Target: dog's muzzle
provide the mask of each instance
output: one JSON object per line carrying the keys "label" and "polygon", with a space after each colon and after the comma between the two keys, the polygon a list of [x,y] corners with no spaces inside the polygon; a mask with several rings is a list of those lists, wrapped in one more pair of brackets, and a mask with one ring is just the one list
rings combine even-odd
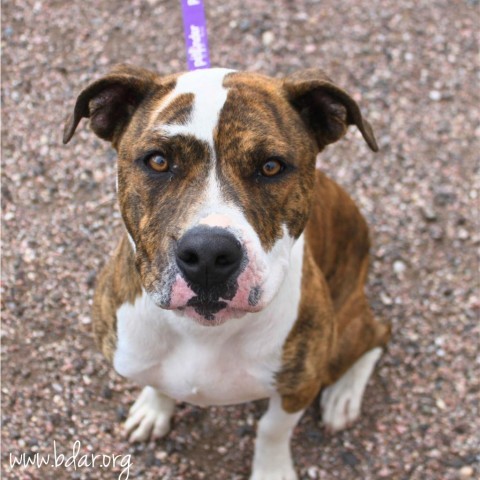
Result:
{"label": "dog's muzzle", "polygon": [[168,292],[157,304],[162,308],[178,311],[204,325],[218,325],[232,318],[239,318],[250,312],[257,312],[263,309],[266,304],[262,301],[264,293],[263,287],[265,271],[264,263],[258,261],[250,244],[229,227],[210,226],[200,224],[189,229],[172,245],[173,263],[170,276],[170,281],[166,283]]}

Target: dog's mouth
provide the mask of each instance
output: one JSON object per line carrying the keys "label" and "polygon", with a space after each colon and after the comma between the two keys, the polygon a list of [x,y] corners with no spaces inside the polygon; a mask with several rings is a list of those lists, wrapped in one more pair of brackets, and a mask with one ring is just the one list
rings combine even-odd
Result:
{"label": "dog's mouth", "polygon": [[251,306],[253,305],[236,304],[224,299],[209,299],[198,296],[194,296],[182,305],[168,306],[167,310],[173,310],[191,319],[204,326],[217,326],[222,324],[229,320],[241,318],[250,313],[258,312],[264,308],[259,305]]}
{"label": "dog's mouth", "polygon": [[171,309],[203,326],[218,326],[230,320],[240,318],[249,313],[248,311],[234,308],[228,306],[224,306],[223,302],[216,303],[199,303],[195,305],[190,305]]}
{"label": "dog's mouth", "polygon": [[234,296],[230,299],[217,295],[218,292],[208,291],[202,294],[198,294],[191,290],[183,279],[178,275],[174,284],[175,288],[171,288],[168,295],[160,293],[158,290],[151,293],[153,301],[162,309],[174,311],[181,315],[191,319],[202,325],[209,326],[215,326],[220,325],[229,320],[238,319],[252,313],[256,313],[262,310],[266,307],[267,303],[263,301],[263,291],[260,285],[246,286],[237,290]]}
{"label": "dog's mouth", "polygon": [[197,314],[203,317],[208,321],[212,321],[215,319],[215,315],[222,310],[226,309],[228,305],[225,301],[217,300],[211,300],[203,299],[199,296],[195,296],[188,301],[186,307],[192,307]]}

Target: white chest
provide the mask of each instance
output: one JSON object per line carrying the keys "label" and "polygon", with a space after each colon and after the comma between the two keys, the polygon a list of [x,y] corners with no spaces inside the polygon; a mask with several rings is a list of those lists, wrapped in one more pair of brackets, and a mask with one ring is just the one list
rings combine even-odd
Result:
{"label": "white chest", "polygon": [[117,310],[117,347],[114,357],[114,367],[118,373],[143,385],[149,385],[174,399],[200,405],[214,405],[233,404],[268,397],[274,392],[274,375],[280,369],[283,345],[296,319],[300,297],[301,266],[303,254],[303,239],[299,239],[293,248],[291,266],[279,292],[270,305],[261,312],[248,314],[241,318],[230,320],[220,326],[208,327],[200,325],[193,320],[157,307],[145,293],[132,304],[125,303]]}

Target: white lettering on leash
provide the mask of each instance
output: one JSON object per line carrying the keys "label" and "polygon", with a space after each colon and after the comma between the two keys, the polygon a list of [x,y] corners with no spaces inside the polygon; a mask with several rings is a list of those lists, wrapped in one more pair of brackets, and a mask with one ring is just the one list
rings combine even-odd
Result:
{"label": "white lettering on leash", "polygon": [[192,46],[188,49],[188,53],[191,59],[193,60],[195,67],[202,67],[207,65],[207,62],[205,60],[205,55],[207,51],[205,44],[203,41],[204,34],[203,33],[202,27],[194,25],[190,25],[190,33],[189,37],[192,42]]}

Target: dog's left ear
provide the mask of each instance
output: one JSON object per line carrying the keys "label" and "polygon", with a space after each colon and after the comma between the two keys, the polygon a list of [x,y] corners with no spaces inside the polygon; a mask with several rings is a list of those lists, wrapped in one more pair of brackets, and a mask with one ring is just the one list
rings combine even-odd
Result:
{"label": "dog's left ear", "polygon": [[371,125],[362,116],[357,104],[349,94],[334,84],[321,69],[308,69],[292,74],[284,79],[284,88],[290,102],[299,113],[306,124],[314,135],[321,151],[327,145],[340,139],[346,132],[349,125],[356,125],[362,134],[369,147],[376,152],[378,148]]}
{"label": "dog's left ear", "polygon": [[76,101],[73,113],[68,117],[64,128],[63,143],[68,143],[82,118],[90,118],[90,124],[93,131],[101,138],[105,140],[115,142],[130,120],[134,112],[142,101],[155,86],[156,74],[145,69],[124,65],[118,65],[108,74],[92,83],[80,93]]}

